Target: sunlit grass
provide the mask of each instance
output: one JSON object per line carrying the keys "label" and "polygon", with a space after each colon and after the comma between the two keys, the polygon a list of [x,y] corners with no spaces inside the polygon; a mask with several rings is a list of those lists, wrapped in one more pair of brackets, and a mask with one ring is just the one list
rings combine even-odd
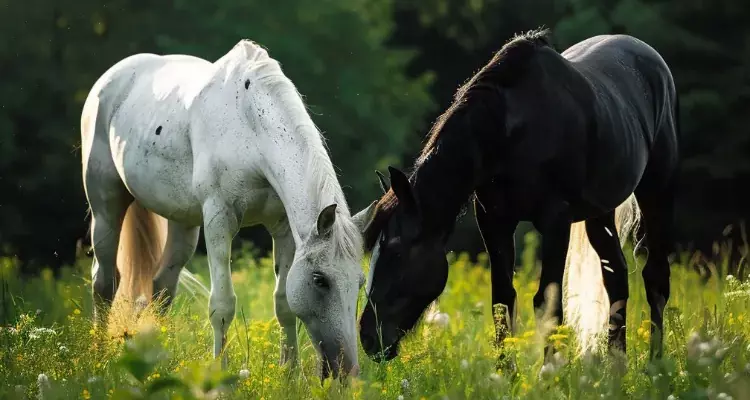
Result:
{"label": "sunlit grass", "polygon": [[[665,360],[651,365],[648,360],[649,316],[640,270],[644,261],[635,262],[629,256],[631,295],[628,305],[628,364],[599,355],[581,358],[576,354],[574,333],[564,327],[555,330],[546,340],[559,350],[561,356],[545,366],[541,357],[545,339],[538,331],[532,308],[532,297],[537,289],[538,261],[535,256],[535,240],[531,235],[515,282],[520,307],[515,334],[505,340],[505,354],[517,364],[517,372],[496,369],[490,298],[490,279],[484,254],[474,263],[465,256],[450,255],[452,265],[448,285],[432,313],[404,340],[399,357],[385,364],[373,363],[360,351],[361,375],[344,386],[329,380],[321,385],[315,353],[300,324],[301,366],[298,372],[278,365],[280,329],[273,315],[273,267],[268,257],[235,256],[233,266],[238,310],[228,338],[229,374],[223,374],[210,356],[212,338],[205,299],[182,292],[165,318],[148,308],[135,317],[131,312],[116,312],[107,335],[92,329],[87,259],[64,271],[55,279],[48,270],[36,278],[20,281],[13,260],[0,260],[2,275],[2,329],[0,333],[0,398],[36,398],[43,389],[45,398],[141,398],[151,391],[153,398],[213,398],[222,390],[231,398],[281,399],[294,398],[372,398],[403,399],[562,398],[670,398],[750,399],[750,285],[734,277],[703,279],[694,270],[695,259],[679,259],[672,267],[672,294],[666,311]],[[188,268],[208,283],[205,258],[197,257]],[[713,271],[722,276],[727,266],[718,261]]]}

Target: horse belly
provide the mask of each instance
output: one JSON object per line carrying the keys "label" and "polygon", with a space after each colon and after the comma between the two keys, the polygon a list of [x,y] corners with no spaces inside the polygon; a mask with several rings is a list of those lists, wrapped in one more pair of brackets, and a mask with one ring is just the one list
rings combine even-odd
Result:
{"label": "horse belly", "polygon": [[610,210],[616,208],[635,191],[645,170],[648,160],[648,150],[645,142],[642,137],[634,135],[632,139],[626,143],[621,143],[618,150],[606,152],[606,156],[598,158],[598,162],[593,166],[585,187],[583,199],[597,208]]}

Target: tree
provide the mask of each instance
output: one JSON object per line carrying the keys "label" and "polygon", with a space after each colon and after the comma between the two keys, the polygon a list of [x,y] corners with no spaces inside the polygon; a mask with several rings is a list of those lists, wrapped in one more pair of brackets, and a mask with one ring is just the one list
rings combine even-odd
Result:
{"label": "tree", "polygon": [[372,169],[385,166],[401,153],[409,134],[414,131],[432,104],[426,89],[430,83],[430,73],[409,77],[402,73],[414,52],[388,48],[384,43],[392,31],[391,0],[331,0],[323,2],[284,0],[269,3],[223,0],[212,2],[140,2],[79,0],[75,2],[58,0],[0,1],[3,44],[0,48],[0,72],[4,82],[0,90],[0,156],[0,240],[5,254],[16,254],[28,264],[70,262],[75,255],[75,242],[86,233],[86,205],[80,177],[79,122],[81,108],[90,87],[105,70],[124,57],[140,52],[193,54],[213,61],[228,51],[242,38],[250,38],[268,49],[307,100],[314,121],[324,133],[353,211],[377,197],[379,189]]}

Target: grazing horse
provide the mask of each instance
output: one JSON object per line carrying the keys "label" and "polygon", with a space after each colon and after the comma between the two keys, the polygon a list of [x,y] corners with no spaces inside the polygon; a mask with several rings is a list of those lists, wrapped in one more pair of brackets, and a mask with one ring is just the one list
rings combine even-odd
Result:
{"label": "grazing horse", "polygon": [[293,83],[284,75],[278,62],[252,41],[242,40],[214,63],[188,55],[137,54],[119,61],[98,79],[85,102],[82,115],[83,181],[92,216],[92,242],[95,256],[92,269],[96,320],[103,321],[118,288],[132,299],[140,295],[165,296],[167,304],[174,294],[180,272],[195,251],[201,225],[204,230],[211,280],[208,314],[214,335],[213,356],[223,354],[228,329],[234,317],[236,298],[231,280],[230,259],[231,241],[240,228],[262,223],[272,235],[276,279],[275,312],[282,329],[282,363],[297,360],[296,317],[303,321],[323,362],[322,375],[341,375],[358,370],[357,357],[356,311],[357,294],[365,280],[360,264],[363,253],[361,229],[350,212],[322,139]]}
{"label": "grazing horse", "polygon": [[[642,272],[652,319],[651,357],[661,357],[664,308],[669,296],[669,263],[675,179],[678,162],[678,102],[673,79],[666,63],[656,51],[638,39],[623,35],[606,35],[589,38],[558,54],[550,44],[545,31],[535,31],[513,38],[457,92],[454,102],[435,124],[410,176],[390,166],[390,188],[379,173],[385,195],[365,210],[368,222],[364,237],[366,250],[373,251],[366,289],[368,301],[360,319],[360,341],[369,357],[395,358],[399,341],[415,324],[427,306],[443,292],[449,272],[444,249],[463,204],[473,196],[476,220],[491,261],[492,305],[506,313],[495,316],[497,346],[513,328],[516,298],[512,280],[514,272],[514,232],[519,221],[531,221],[542,236],[542,267],[539,290],[533,298],[534,308],[550,307],[558,323],[563,321],[563,312],[578,334],[583,350],[592,348],[598,335],[609,329],[609,347],[625,351],[625,326],[628,291],[627,267],[620,242],[634,231],[642,213],[647,230],[648,260]],[[567,278],[567,293],[562,293],[564,274]]]}

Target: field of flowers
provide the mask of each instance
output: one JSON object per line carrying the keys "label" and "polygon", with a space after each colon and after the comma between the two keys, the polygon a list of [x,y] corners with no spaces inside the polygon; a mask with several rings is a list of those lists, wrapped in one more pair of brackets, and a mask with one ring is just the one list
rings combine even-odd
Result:
{"label": "field of flowers", "polygon": [[[544,340],[536,328],[531,299],[537,288],[538,261],[535,255],[536,237],[528,234],[522,265],[516,276],[520,305],[517,334],[506,340],[506,352],[517,364],[516,372],[496,370],[490,307],[490,282],[486,256],[471,263],[467,256],[450,254],[452,266],[449,281],[437,307],[404,342],[399,357],[384,364],[373,363],[360,351],[361,375],[345,383],[319,379],[315,354],[300,324],[301,368],[295,371],[278,365],[279,328],[273,314],[273,270],[270,258],[241,253],[233,257],[234,281],[238,297],[237,316],[230,330],[229,369],[223,372],[210,358],[211,332],[207,317],[207,298],[183,290],[165,319],[147,309],[137,319],[115,309],[108,335],[92,330],[88,273],[91,259],[83,259],[54,278],[49,270],[34,279],[19,280],[14,260],[1,259],[0,398],[86,399],[201,398],[306,399],[310,398],[415,399],[562,399],[615,398],[690,399],[750,399],[750,285],[746,270],[742,280],[727,274],[727,263],[699,263],[713,273],[708,281],[695,271],[696,260],[684,257],[673,262],[672,293],[666,313],[665,358],[654,364],[648,362],[649,320],[640,270],[644,261],[629,259],[631,292],[628,311],[628,361],[601,355],[577,357],[572,335],[564,326],[547,338],[563,355],[545,366],[542,359]],[[197,256],[187,268],[208,283],[206,258]]]}

